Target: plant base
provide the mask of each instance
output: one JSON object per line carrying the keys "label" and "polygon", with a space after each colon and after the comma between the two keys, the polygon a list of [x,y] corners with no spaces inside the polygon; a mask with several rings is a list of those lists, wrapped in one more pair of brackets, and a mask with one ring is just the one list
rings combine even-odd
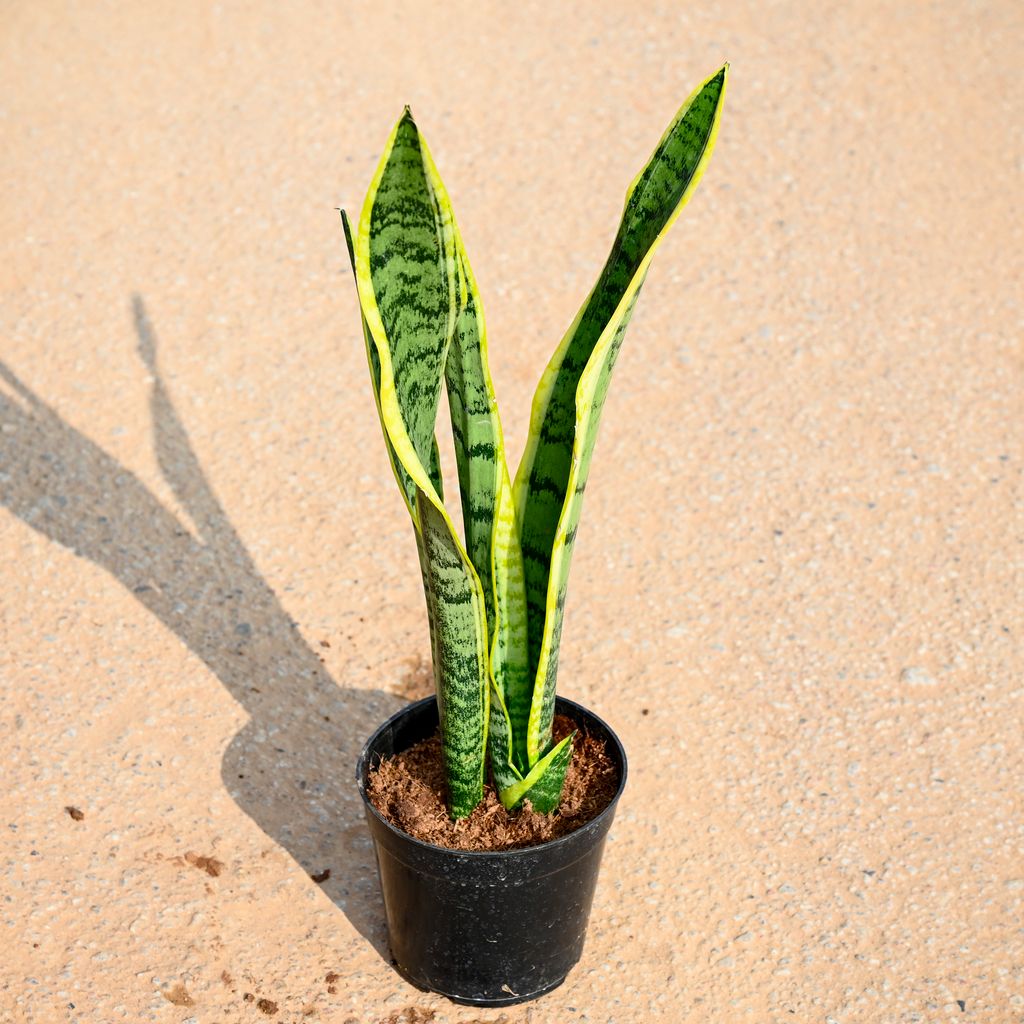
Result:
{"label": "plant base", "polygon": [[366,798],[366,777],[370,764],[399,752],[434,733],[438,723],[436,700],[432,697],[407,707],[381,726],[364,747],[357,766],[357,780],[375,848],[392,952],[399,972],[414,985],[468,1005],[503,1006],[534,999],[558,987],[581,956],[604,842],[626,779],[626,756],[616,736],[604,722],[578,704],[559,698],[555,712],[569,716],[591,733],[602,736],[619,769],[619,785],[614,800],[590,822],[566,836],[535,846],[503,851],[460,851],[434,846],[414,839],[385,820]]}

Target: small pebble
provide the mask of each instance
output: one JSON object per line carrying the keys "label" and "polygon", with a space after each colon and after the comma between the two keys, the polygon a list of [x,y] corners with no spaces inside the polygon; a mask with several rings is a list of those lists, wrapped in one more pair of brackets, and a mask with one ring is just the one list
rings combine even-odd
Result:
{"label": "small pebble", "polygon": [[912,666],[903,669],[900,676],[901,681],[906,683],[911,686],[931,686],[935,685],[936,681],[929,671],[923,667]]}

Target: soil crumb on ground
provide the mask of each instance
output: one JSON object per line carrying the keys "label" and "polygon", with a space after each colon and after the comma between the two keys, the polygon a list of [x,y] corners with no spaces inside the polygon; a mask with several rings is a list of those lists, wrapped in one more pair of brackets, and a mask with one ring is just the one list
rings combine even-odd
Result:
{"label": "soil crumb on ground", "polygon": [[618,771],[607,750],[604,740],[584,733],[571,719],[559,715],[554,722],[555,741],[576,730],[573,755],[567,771],[561,804],[550,816],[535,813],[527,800],[520,811],[510,813],[503,808],[492,785],[486,784],[484,799],[468,818],[455,822],[449,818],[446,803],[446,788],[439,733],[369,770],[366,789],[371,802],[388,821],[417,839],[433,844],[458,850],[481,851],[512,849],[535,845],[569,834],[597,816],[612,801],[618,786]]}
{"label": "soil crumb on ground", "polygon": [[212,857],[200,855],[191,851],[185,854],[185,860],[191,865],[205,872],[212,877],[218,877],[222,872],[225,865],[220,861]]}
{"label": "soil crumb on ground", "polygon": [[163,990],[162,994],[166,1000],[174,1005],[182,1007],[190,1007],[195,1005],[193,998],[188,992],[182,983],[178,983],[168,990]]}

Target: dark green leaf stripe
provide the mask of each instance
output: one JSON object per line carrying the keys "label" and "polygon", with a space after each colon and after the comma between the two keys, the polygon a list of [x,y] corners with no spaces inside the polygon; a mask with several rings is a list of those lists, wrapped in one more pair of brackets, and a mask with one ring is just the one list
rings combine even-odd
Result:
{"label": "dark green leaf stripe", "polygon": [[549,745],[554,702],[557,659],[567,576],[591,454],[615,357],[653,253],[695,188],[713,147],[725,91],[727,66],[705,81],[681,108],[650,159],[628,190],[624,212],[612,249],[597,282],[544,373],[533,404],[530,438],[514,485],[525,571],[530,664],[535,678],[528,735],[529,760],[534,763]]}

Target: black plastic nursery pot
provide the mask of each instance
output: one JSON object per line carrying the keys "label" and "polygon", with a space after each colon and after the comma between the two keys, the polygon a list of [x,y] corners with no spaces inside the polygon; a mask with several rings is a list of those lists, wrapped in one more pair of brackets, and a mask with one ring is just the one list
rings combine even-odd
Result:
{"label": "black plastic nursery pot", "polygon": [[625,753],[616,735],[601,719],[577,703],[557,697],[556,712],[570,717],[589,734],[602,738],[619,771],[619,786],[610,804],[590,822],[571,833],[539,845],[505,851],[471,852],[443,848],[417,840],[385,820],[367,798],[366,785],[368,768],[434,734],[438,724],[437,700],[433,696],[410,705],[385,722],[367,742],[358,760],[356,776],[375,849],[392,953],[399,972],[416,986],[471,1005],[502,1006],[531,1000],[559,986],[581,956],[604,843],[628,774]]}

